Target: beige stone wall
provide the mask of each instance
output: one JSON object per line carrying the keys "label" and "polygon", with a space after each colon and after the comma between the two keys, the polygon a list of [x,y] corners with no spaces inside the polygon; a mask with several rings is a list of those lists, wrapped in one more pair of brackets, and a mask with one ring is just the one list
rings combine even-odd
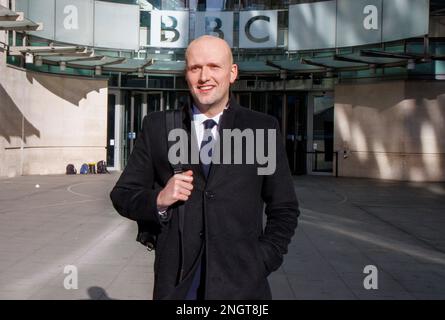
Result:
{"label": "beige stone wall", "polygon": [[[78,170],[83,162],[95,162],[106,159],[107,109],[107,98],[108,94],[107,81],[103,80],[95,80],[77,77],[51,75],[29,72],[8,66],[4,62],[4,53],[0,53],[0,177],[10,177],[19,175],[64,174],[67,163],[73,163]],[[0,39],[5,37],[0,32]]]}
{"label": "beige stone wall", "polygon": [[360,84],[340,85],[335,88],[335,137],[334,148],[339,151],[339,176],[345,176],[416,181],[445,181],[445,83],[429,81],[383,81],[375,84]]}

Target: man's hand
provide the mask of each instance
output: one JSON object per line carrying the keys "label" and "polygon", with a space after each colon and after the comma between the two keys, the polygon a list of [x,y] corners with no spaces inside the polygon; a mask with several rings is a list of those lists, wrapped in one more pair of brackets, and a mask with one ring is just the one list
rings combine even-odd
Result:
{"label": "man's hand", "polygon": [[193,171],[190,170],[183,173],[174,175],[175,176],[171,177],[167,184],[161,191],[158,195],[157,200],[157,204],[158,210],[162,211],[166,209],[178,201],[187,201],[190,195],[193,188],[192,181],[193,183]]}

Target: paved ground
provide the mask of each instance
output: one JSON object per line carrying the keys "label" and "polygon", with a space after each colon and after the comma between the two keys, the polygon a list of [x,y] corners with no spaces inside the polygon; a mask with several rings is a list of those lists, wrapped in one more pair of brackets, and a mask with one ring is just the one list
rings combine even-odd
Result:
{"label": "paved ground", "polygon": [[[302,209],[300,223],[282,267],[270,277],[274,299],[445,299],[445,184],[431,184],[388,182],[364,179],[351,179],[306,176],[294,178]],[[151,299],[153,280],[152,267],[153,255],[135,242],[135,224],[119,216],[112,208],[108,195],[118,174],[89,176],[37,176],[0,180],[0,299]],[[363,271],[366,265],[376,266],[378,289],[365,290],[363,283],[366,276]],[[72,271],[64,267],[76,265],[78,273],[78,289],[66,290],[63,283],[71,284]]]}

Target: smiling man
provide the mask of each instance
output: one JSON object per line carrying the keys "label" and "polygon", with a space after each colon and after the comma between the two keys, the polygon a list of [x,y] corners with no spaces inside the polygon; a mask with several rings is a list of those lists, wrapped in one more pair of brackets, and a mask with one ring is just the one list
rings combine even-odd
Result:
{"label": "smiling man", "polygon": [[[272,299],[267,276],[281,265],[289,243],[297,225],[299,209],[281,135],[275,134],[274,146],[276,165],[274,172],[268,175],[257,175],[258,163],[251,164],[189,163],[183,173],[174,174],[168,158],[167,129],[164,112],[151,113],[144,119],[143,128],[126,167],[110,196],[117,211],[125,217],[159,226],[154,267],[155,278],[153,299],[184,299],[189,300],[212,299]],[[210,36],[203,36],[191,42],[186,52],[186,78],[194,104],[182,110],[182,127],[189,136],[195,136],[202,151],[210,142],[222,139],[222,130],[273,130],[279,132],[278,122],[272,117],[241,107],[230,95],[230,85],[235,82],[239,68],[234,64],[230,48],[224,40]],[[250,150],[241,145],[243,155]],[[263,227],[263,213],[267,219]],[[208,155],[212,158],[211,147]]]}
{"label": "smiling man", "polygon": [[227,105],[229,100],[230,85],[235,82],[238,74],[238,69],[237,65],[233,63],[232,53],[226,42],[218,38],[210,36],[204,36],[192,42],[189,46],[186,52],[186,79],[192,95],[195,104],[199,111],[208,117],[213,117],[223,111]]}

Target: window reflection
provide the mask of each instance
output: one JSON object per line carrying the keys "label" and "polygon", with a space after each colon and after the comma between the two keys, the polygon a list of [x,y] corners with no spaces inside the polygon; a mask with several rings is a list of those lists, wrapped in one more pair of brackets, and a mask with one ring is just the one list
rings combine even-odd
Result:
{"label": "window reflection", "polygon": [[240,3],[240,9],[249,10],[260,10],[277,9],[286,8],[289,3],[289,0],[282,0],[276,1],[278,0],[241,0]]}
{"label": "window reflection", "polygon": [[191,10],[203,11],[210,10],[233,10],[234,8],[235,3],[238,3],[238,0],[190,0],[189,2],[189,6]]}
{"label": "window reflection", "polygon": [[150,10],[154,9],[163,10],[180,10],[189,8],[192,10],[200,11],[213,10],[257,10],[280,9],[286,9],[289,5],[293,4],[308,3],[324,1],[330,1],[328,0],[106,0],[104,1],[132,4],[138,4],[145,10]]}
{"label": "window reflection", "polygon": [[157,9],[162,10],[175,10],[179,9],[179,10],[188,8],[187,7],[187,1],[185,0],[138,0],[138,2],[142,8],[146,9],[147,10]]}

